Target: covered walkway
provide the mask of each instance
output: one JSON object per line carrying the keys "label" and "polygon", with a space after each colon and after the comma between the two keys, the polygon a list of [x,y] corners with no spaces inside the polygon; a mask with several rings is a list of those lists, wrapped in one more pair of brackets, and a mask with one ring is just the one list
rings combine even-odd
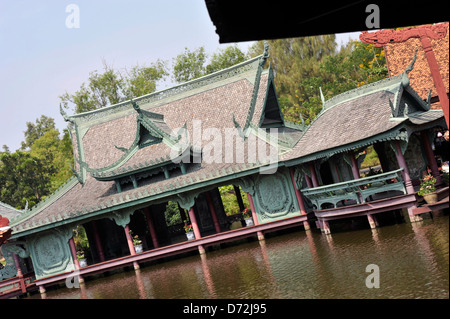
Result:
{"label": "covered walkway", "polygon": [[76,276],[79,276],[78,279],[88,276],[123,267],[132,266],[136,263],[140,263],[167,257],[188,252],[197,250],[201,253],[205,252],[204,248],[210,246],[254,236],[260,236],[262,234],[288,228],[302,226],[307,220],[307,215],[302,215],[294,217],[237,229],[223,232],[200,238],[150,250],[99,263],[81,268],[78,270],[67,272],[37,280],[34,282],[39,288],[41,292],[45,292],[45,287],[54,284],[64,281],[68,278],[72,279]]}

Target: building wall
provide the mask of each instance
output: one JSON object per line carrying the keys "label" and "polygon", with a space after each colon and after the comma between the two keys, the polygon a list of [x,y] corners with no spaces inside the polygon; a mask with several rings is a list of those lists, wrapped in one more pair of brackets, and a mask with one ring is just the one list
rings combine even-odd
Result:
{"label": "building wall", "polygon": [[276,173],[272,174],[261,174],[257,175],[254,181],[255,193],[253,197],[259,223],[264,223],[276,220],[300,215],[300,210],[296,198],[295,193],[289,172],[286,168],[283,167],[278,169]]}
{"label": "building wall", "polygon": [[70,249],[68,242],[72,235],[72,230],[69,228],[59,228],[41,232],[28,238],[27,239],[27,247],[29,248],[35,272],[36,278],[39,279],[57,274],[74,270],[74,264]]}

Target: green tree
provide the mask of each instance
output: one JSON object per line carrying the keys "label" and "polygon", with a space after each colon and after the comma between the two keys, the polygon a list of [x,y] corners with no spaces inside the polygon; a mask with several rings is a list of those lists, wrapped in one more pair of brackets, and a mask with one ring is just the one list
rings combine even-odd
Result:
{"label": "green tree", "polygon": [[186,47],[184,52],[179,54],[176,58],[173,59],[173,69],[172,71],[174,80],[179,83],[185,82],[205,75],[206,69],[205,65],[207,56],[203,46],[191,52],[187,47]]}
{"label": "green tree", "polygon": [[[308,124],[312,120],[316,112],[311,112],[308,106],[304,106],[305,102],[310,102],[311,96],[311,90],[319,88],[314,86],[321,83],[322,73],[320,69],[320,62],[327,56],[334,54],[336,49],[335,35],[322,35],[320,36],[279,39],[269,41],[270,53],[269,60],[274,72],[277,94],[280,100],[280,105],[284,113],[287,120],[299,122],[301,113]],[[250,55],[254,56],[263,53],[263,41],[258,41],[250,49]]]}
{"label": "green tree", "polygon": [[74,107],[74,113],[80,113],[89,111],[119,103],[126,100],[154,92],[156,88],[157,83],[168,75],[165,62],[159,61],[148,66],[135,65],[130,71],[121,72],[112,68],[104,62],[104,69],[102,74],[96,70],[90,73],[87,84],[83,83],[78,91],[72,94],[66,92],[59,97],[64,107],[68,108],[71,103]]}
{"label": "green tree", "polygon": [[50,186],[50,177],[43,162],[39,159],[32,156],[29,152],[17,151],[13,153],[2,153],[0,156],[0,201],[5,202],[19,209],[23,209],[28,201],[30,207],[36,204],[49,194]]}
{"label": "green tree", "polygon": [[172,67],[173,78],[176,82],[181,83],[230,67],[238,63],[245,61],[247,55],[236,45],[231,45],[224,48],[220,49],[213,53],[211,60],[207,63],[208,56],[205,51],[204,47],[200,47],[193,51],[191,51],[187,48],[175,58],[173,60],[173,69]]}
{"label": "green tree", "polygon": [[36,123],[26,122],[27,128],[25,132],[24,130],[25,140],[21,144],[21,149],[24,150],[29,149],[34,142],[42,136],[48,131],[55,129],[55,122],[53,118],[43,115],[42,114],[40,118],[36,119]]}
{"label": "green tree", "polygon": [[43,170],[48,176],[50,180],[50,186],[49,191],[52,192],[55,190],[68,179],[73,175],[70,166],[73,162],[73,154],[69,131],[65,130],[62,138],[60,138],[59,130],[53,129],[47,132],[32,144],[30,150],[30,154],[34,157],[38,158],[44,164]]}
{"label": "green tree", "polygon": [[[362,43],[358,41],[351,41],[337,52],[334,35],[275,40],[269,41],[270,51],[270,62],[275,74],[275,84],[281,108],[286,120],[301,123],[300,114],[307,124],[310,124],[322,109],[322,101],[319,88],[321,88],[325,99],[327,100],[336,95],[365,84],[380,80],[387,76],[387,71],[383,48],[376,48],[372,45]],[[250,55],[254,56],[260,54],[263,49],[263,42],[257,42],[250,49]]]}
{"label": "green tree", "polygon": [[246,54],[242,51],[240,49],[237,45],[231,45],[224,48],[220,49],[212,55],[210,63],[206,67],[206,74],[208,74],[219,71],[223,69],[227,68],[239,63],[244,62],[246,58]]}

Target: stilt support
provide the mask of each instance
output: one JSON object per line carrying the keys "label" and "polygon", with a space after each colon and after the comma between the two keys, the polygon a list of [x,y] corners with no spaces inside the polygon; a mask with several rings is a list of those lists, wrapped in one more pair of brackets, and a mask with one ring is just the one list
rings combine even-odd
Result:
{"label": "stilt support", "polygon": [[369,224],[372,229],[376,228],[378,225],[376,218],[376,217],[370,214],[368,214],[367,217]]}

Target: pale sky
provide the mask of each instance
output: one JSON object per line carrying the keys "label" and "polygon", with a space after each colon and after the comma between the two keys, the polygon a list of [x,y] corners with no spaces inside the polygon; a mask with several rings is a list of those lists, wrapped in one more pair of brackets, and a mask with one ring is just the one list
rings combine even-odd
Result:
{"label": "pale sky", "polygon": [[[221,47],[225,47],[230,44],[219,44],[219,39],[208,13],[204,0],[161,0],[157,1],[119,0],[97,0],[93,1],[75,0],[28,1],[24,0],[0,0],[0,149],[5,143],[12,152],[19,148],[26,128],[26,122],[35,122],[42,114],[54,118],[58,129],[62,132],[66,125],[59,112],[59,96],[66,92],[72,93],[78,90],[83,82],[87,81],[90,72],[94,70],[102,71],[102,59],[115,68],[130,68],[135,65],[151,64],[158,59],[170,61],[187,47],[191,50],[204,46],[207,53],[211,54]],[[74,3],[79,9],[79,28],[68,28],[65,21],[74,11],[66,12],[66,7]],[[337,44],[346,43],[349,38],[358,39],[359,32],[337,35]],[[252,42],[245,42],[238,45],[245,51]],[[169,81],[163,84],[158,89],[172,85]]]}

